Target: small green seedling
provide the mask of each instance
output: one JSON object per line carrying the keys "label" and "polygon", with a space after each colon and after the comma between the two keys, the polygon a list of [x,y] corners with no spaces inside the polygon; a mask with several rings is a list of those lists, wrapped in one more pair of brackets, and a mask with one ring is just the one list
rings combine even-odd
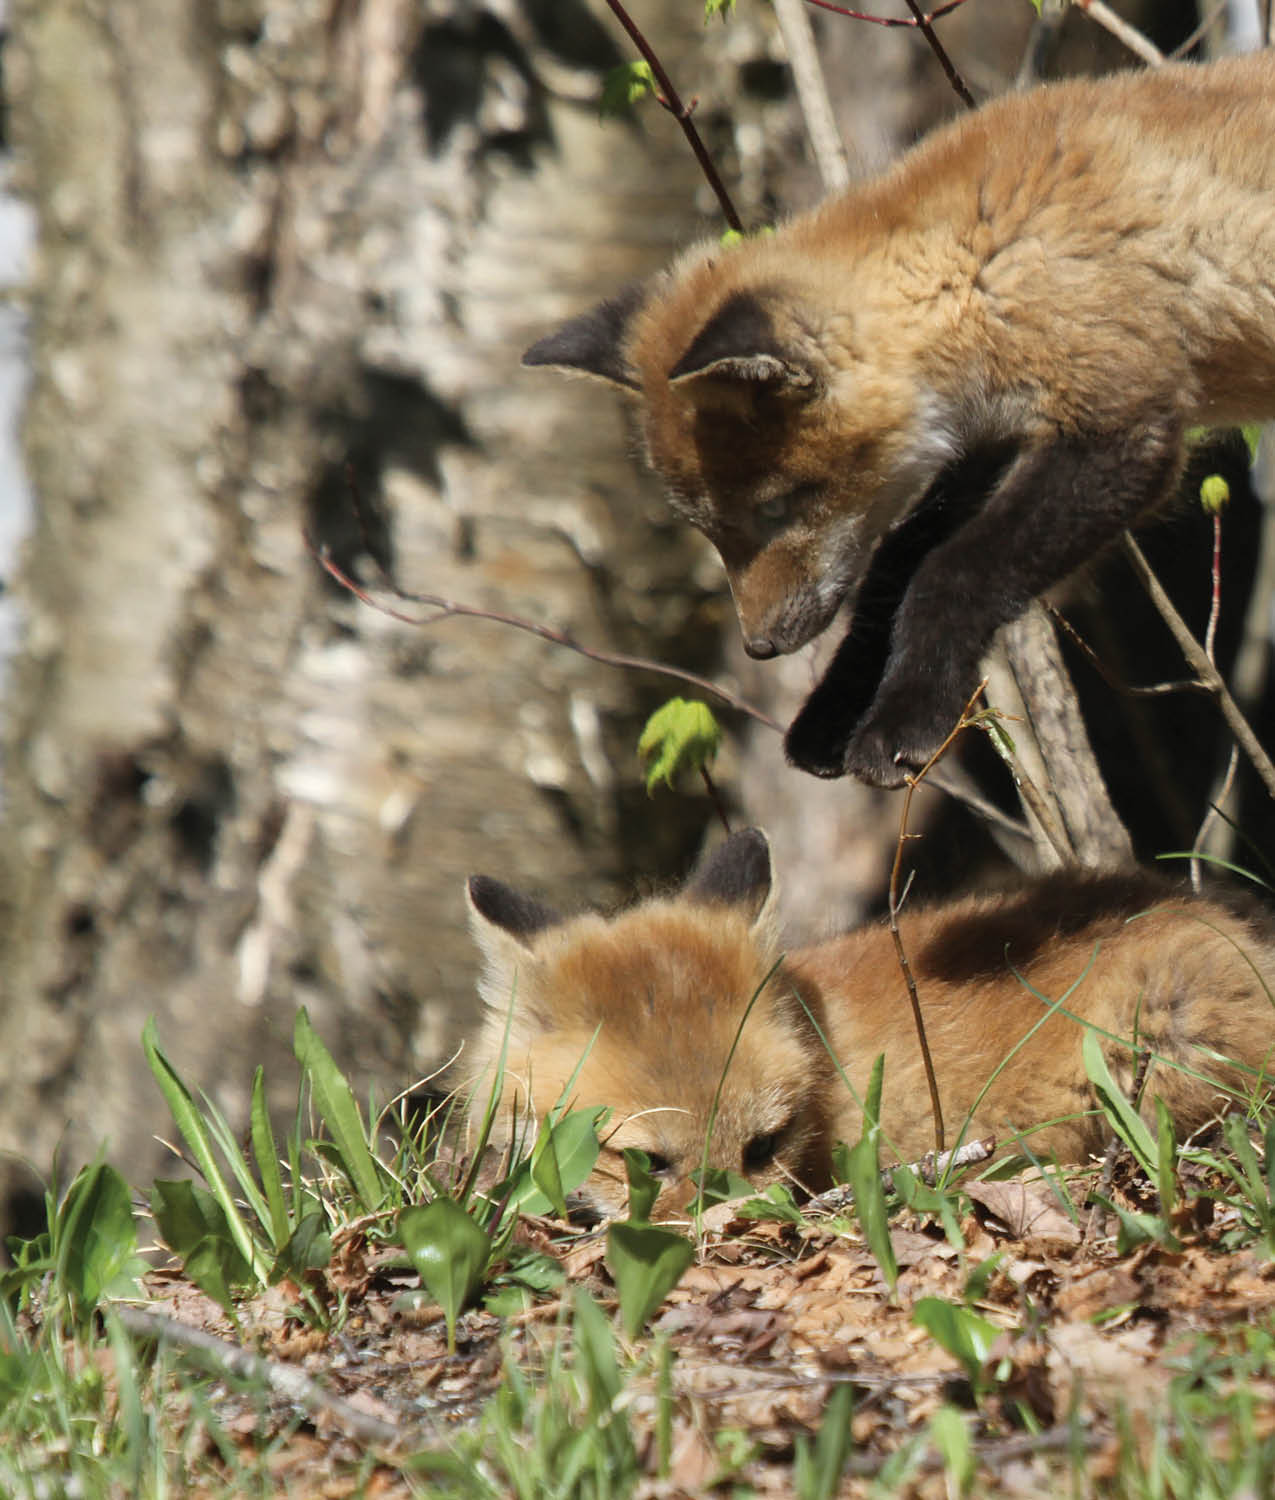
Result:
{"label": "small green seedling", "polygon": [[694,1258],[694,1248],[687,1239],[675,1231],[648,1224],[617,1221],[607,1231],[606,1264],[616,1284],[622,1324],[627,1335],[634,1338],[680,1279]]}

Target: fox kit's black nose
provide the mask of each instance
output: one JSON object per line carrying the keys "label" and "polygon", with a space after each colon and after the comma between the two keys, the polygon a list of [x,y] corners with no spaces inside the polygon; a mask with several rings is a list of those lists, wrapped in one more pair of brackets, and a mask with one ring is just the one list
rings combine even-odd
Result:
{"label": "fox kit's black nose", "polygon": [[770,659],[779,654],[774,642],[768,637],[752,637],[746,639],[744,643],[746,653],[752,658],[761,660]]}

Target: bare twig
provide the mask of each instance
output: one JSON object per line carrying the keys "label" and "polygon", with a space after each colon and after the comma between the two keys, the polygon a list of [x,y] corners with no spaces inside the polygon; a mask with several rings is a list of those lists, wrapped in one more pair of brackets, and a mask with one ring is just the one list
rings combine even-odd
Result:
{"label": "bare twig", "polygon": [[787,53],[807,133],[825,192],[837,192],[849,185],[850,173],[844,145],[839,132],[815,42],[809,13],[803,0],[774,0],[776,15]]}
{"label": "bare twig", "polygon": [[730,836],[731,830],[729,817],[714,780],[707,766],[701,765],[699,769],[709,798],[726,834]]}
{"label": "bare twig", "polygon": [[904,846],[914,836],[907,832],[912,798],[916,788],[969,724],[974,708],[985,686],[983,681],[969,699],[957,723],[920,771],[907,777],[899,830],[888,890],[889,924],[899,966],[907,989],[928,1087],[935,1130],[935,1150],[940,1156],[944,1150],[944,1123],[937,1083],[915,981],[899,929],[898,918],[901,905],[900,879]]}
{"label": "bare twig", "polygon": [[[920,24],[915,16],[907,18],[887,17],[853,10],[836,3],[832,0],[806,0],[812,6],[837,14],[846,18],[870,23],[889,28],[896,27],[915,28]],[[966,0],[947,0],[944,4],[937,6],[924,17],[927,22],[932,22],[958,9]]]}
{"label": "bare twig", "polygon": [[113,1303],[113,1310],[126,1330],[138,1337],[176,1344],[193,1351],[220,1374],[262,1381],[278,1394],[312,1412],[321,1412],[333,1419],[349,1436],[364,1445],[379,1448],[394,1447],[415,1434],[362,1410],[345,1399],[330,1392],[295,1366],[265,1357],[165,1315],[134,1306]]}
{"label": "bare twig", "polygon": [[1157,67],[1166,61],[1165,55],[1142,33],[1118,15],[1102,0],[1072,0],[1073,4],[1082,10],[1119,40],[1124,46],[1149,65]]}
{"label": "bare twig", "polygon": [[685,105],[655,52],[619,0],[606,0],[608,6],[650,68],[663,97],[659,100],[678,122],[707,181],[716,196],[728,226],[740,234],[744,231],[742,222],[691,117],[691,109]]}
{"label": "bare twig", "polygon": [[951,60],[933,28],[931,18],[924,14],[917,0],[905,0],[912,13],[916,23],[936,57],[954,91],[969,109],[977,108],[976,102]]}
{"label": "bare twig", "polygon": [[1173,49],[1169,56],[1170,60],[1177,60],[1186,56],[1207,34],[1228,9],[1228,0],[1218,0],[1217,4],[1203,17],[1195,29]]}
{"label": "bare twig", "polygon": [[[931,1184],[950,1170],[987,1161],[994,1154],[997,1143],[995,1137],[987,1137],[967,1142],[956,1148],[938,1155],[928,1153],[920,1159],[906,1165],[907,1170]],[[853,1188],[842,1183],[811,1197],[803,1206],[803,1213],[840,1213],[854,1202]],[[889,1185],[891,1174],[898,1168],[896,1164],[881,1168],[880,1175],[883,1184]]]}
{"label": "bare twig", "polygon": [[775,719],[737,695],[698,674],[649,659],[587,646],[563,632],[516,615],[482,608],[428,594],[411,594],[395,589],[396,596],[433,612],[425,615],[414,615],[398,609],[377,598],[348,575],[307,535],[305,544],[321,567],[338,583],[363,603],[389,617],[407,624],[424,627],[452,617],[483,619],[518,629],[565,648],[601,664],[625,669],[646,671],[686,683],[774,730],[782,733],[783,726]]}
{"label": "bare twig", "polygon": [[1184,692],[1212,693],[1209,685],[1197,679],[1183,679],[1155,684],[1141,685],[1128,684],[1117,677],[1069,620],[1050,601],[1041,601],[1057,626],[1063,630],[1106,684],[1115,692],[1128,697],[1152,697]]}
{"label": "bare twig", "polygon": [[1269,794],[1275,798],[1275,768],[1216,669],[1190,631],[1160,583],[1133,537],[1127,532],[1123,540],[1124,549],[1141,583],[1164,620],[1192,670],[1217,700],[1224,719],[1241,748],[1253,765]]}
{"label": "bare twig", "polygon": [[[1208,661],[1215,666],[1215,645],[1221,605],[1221,563],[1222,515],[1216,511],[1212,514],[1213,544],[1211,566],[1211,587],[1210,608],[1203,646]],[[1230,792],[1238,763],[1238,746],[1232,741],[1226,770],[1223,774],[1220,787],[1213,794],[1192,846],[1193,856],[1198,856],[1204,848],[1210,832],[1220,815],[1220,809]],[[1198,894],[1201,888],[1201,871],[1199,857],[1190,859],[1190,878],[1193,890]]]}

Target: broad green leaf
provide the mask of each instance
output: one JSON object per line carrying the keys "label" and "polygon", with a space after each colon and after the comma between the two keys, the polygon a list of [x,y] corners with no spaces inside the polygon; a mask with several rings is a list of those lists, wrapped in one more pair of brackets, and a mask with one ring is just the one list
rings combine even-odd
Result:
{"label": "broad green leaf", "polygon": [[709,1167],[695,1170],[691,1175],[699,1190],[694,1212],[699,1212],[724,1202],[756,1196],[753,1184],[737,1173],[725,1168]]}
{"label": "broad green leaf", "polygon": [[982,1370],[992,1347],[1003,1330],[971,1309],[936,1297],[927,1297],[919,1300],[913,1309],[912,1320],[930,1334],[940,1346],[960,1362],[972,1384],[978,1386],[981,1382]]}
{"label": "broad green leaf", "polygon": [[220,1203],[210,1192],[186,1180],[160,1180],[153,1182],[150,1199],[152,1214],[161,1238],[180,1259],[187,1277],[233,1316],[234,1291],[251,1285],[259,1279],[240,1251]]}
{"label": "broad green leaf", "polygon": [[674,775],[683,770],[697,771],[711,764],[721,746],[722,730],[711,710],[701,701],[672,698],[650,715],[639,739],[638,754],[644,766],[648,795],[662,779],[671,789]]}
{"label": "broad green leaf", "polygon": [[1096,1032],[1087,1026],[1083,1035],[1082,1050],[1086,1072],[1097,1093],[1111,1127],[1129,1147],[1143,1172],[1154,1182],[1157,1174],[1158,1148],[1148,1128],[1111,1075]]}
{"label": "broad green leaf", "polygon": [[624,1148],[623,1153],[629,1192],[629,1222],[648,1223],[651,1209],[658,1197],[661,1185],[651,1172],[649,1158],[645,1152],[635,1148]]}
{"label": "broad green leaf", "polygon": [[740,1204],[737,1210],[738,1216],[743,1219],[800,1224],[804,1218],[789,1188],[784,1183],[772,1183],[760,1194],[756,1194]]}
{"label": "broad green leaf", "polygon": [[294,1051],[311,1088],[316,1107],[331,1134],[342,1165],[365,1211],[374,1212],[380,1207],[385,1195],[380,1176],[367,1144],[367,1136],[360,1111],[347,1081],[312,1025],[303,1007],[298,1013],[294,1028]]}
{"label": "broad green leaf", "polygon": [[551,1124],[547,1121],[543,1124],[530,1160],[523,1162],[509,1180],[506,1189],[510,1211],[532,1214],[566,1213],[549,1195],[545,1186],[558,1185],[563,1200],[576,1191],[587,1178],[597,1160],[599,1149],[597,1134],[598,1121],[608,1112],[603,1108],[574,1110]]}
{"label": "broad green leaf", "polygon": [[428,1292],[442,1308],[446,1322],[448,1351],[455,1352],[455,1323],[460,1311],[481,1285],[491,1250],[490,1238],[452,1198],[440,1198],[426,1205],[406,1208],[399,1215],[399,1232],[410,1259]]}
{"label": "broad green leaf", "polygon": [[282,1247],[271,1270],[270,1282],[275,1285],[286,1276],[299,1283],[310,1273],[322,1270],[330,1263],[332,1255],[332,1240],[326,1215],[321,1209],[311,1209],[303,1215],[296,1229]]}
{"label": "broad green leaf", "polygon": [[1116,1216],[1119,1226],[1117,1234],[1117,1253],[1122,1256],[1142,1244],[1150,1242],[1159,1243],[1172,1250],[1180,1249],[1180,1243],[1172,1232],[1167,1219],[1159,1215],[1130,1210],[1095,1192],[1092,1198]]}
{"label": "broad green leaf", "polygon": [[623,1326],[630,1337],[636,1337],[648,1319],[680,1279],[694,1258],[694,1248],[688,1240],[674,1231],[650,1225],[618,1222],[608,1227],[606,1263],[616,1284]]}
{"label": "broad green leaf", "polygon": [[598,112],[604,118],[624,115],[649,93],[654,93],[656,86],[653,72],[645,60],[634,60],[610,69],[604,78]]}
{"label": "broad green leaf", "polygon": [[137,1240],[129,1189],[117,1170],[100,1161],[81,1170],[69,1189],[59,1211],[55,1236],[57,1284],[68,1295],[74,1315],[81,1321],[90,1315],[104,1295],[137,1295],[137,1277],[145,1267],[137,1253]]}
{"label": "broad green leaf", "polygon": [[1240,430],[1249,450],[1250,462],[1256,462],[1263,424],[1259,423],[1241,424]]}
{"label": "broad green leaf", "polygon": [[258,1065],[253,1076],[250,1111],[250,1123],[253,1152],[261,1180],[268,1209],[271,1240],[277,1250],[287,1242],[291,1227],[285,1199],[277,1149],[270,1121],[264,1085],[264,1069]]}
{"label": "broad green leaf", "polygon": [[264,1286],[267,1281],[267,1268],[239,1211],[221,1168],[214,1155],[208,1129],[188,1090],[159,1046],[153,1015],[144,1025],[142,1037],[144,1051],[151,1069],[198,1167],[224,1214],[227,1229],[240,1255],[252,1270],[253,1278]]}
{"label": "broad green leaf", "polygon": [[939,1219],[949,1243],[961,1252],[965,1249],[965,1242],[959,1226],[956,1198],[953,1193],[936,1189],[923,1182],[909,1167],[901,1165],[891,1170],[891,1181],[901,1201],[914,1213],[934,1215]]}

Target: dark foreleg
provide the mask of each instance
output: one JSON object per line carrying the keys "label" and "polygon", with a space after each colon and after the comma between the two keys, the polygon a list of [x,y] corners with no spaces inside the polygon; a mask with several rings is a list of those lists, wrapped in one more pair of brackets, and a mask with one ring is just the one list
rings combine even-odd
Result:
{"label": "dark foreleg", "polygon": [[[924,764],[948,736],[977,682],[980,663],[998,628],[1016,618],[1034,597],[1091,558],[1171,488],[1181,468],[1181,424],[1167,415],[1117,432],[1060,437],[1025,448],[992,486],[984,502],[921,558],[899,595],[889,630],[889,643],[876,691],[865,705],[862,687],[882,649],[874,635],[869,653],[860,657],[853,630],[788,733],[787,752],[796,765],[828,776],[840,744],[840,771],[881,786],[901,786],[907,772]],[[839,683],[849,683],[856,714],[831,706]]]}

